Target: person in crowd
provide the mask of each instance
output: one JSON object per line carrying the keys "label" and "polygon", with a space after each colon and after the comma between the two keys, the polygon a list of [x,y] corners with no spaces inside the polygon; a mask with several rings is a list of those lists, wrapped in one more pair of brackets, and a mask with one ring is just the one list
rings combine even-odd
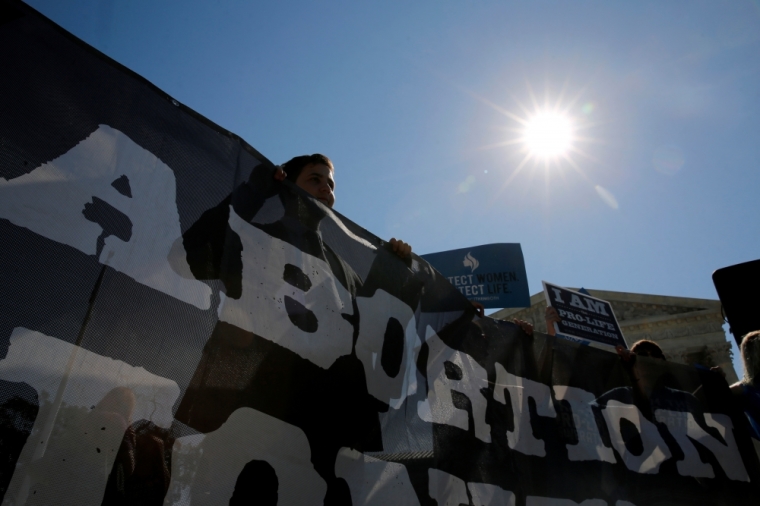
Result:
{"label": "person in crowd", "polygon": [[[204,212],[183,234],[183,242],[187,263],[194,278],[201,280],[221,279],[227,297],[238,299],[242,296],[242,244],[237,234],[230,228],[229,221],[231,207],[245,222],[253,219],[263,201],[272,196],[272,190],[260,185],[251,185],[249,181],[241,184],[220,203]],[[289,243],[306,253],[326,261],[338,281],[353,295],[360,280],[346,262],[321,240],[318,230],[318,224],[325,212],[316,210],[310,219],[300,222],[299,197],[294,194],[282,200],[289,225],[280,220],[260,225],[260,229],[271,236]],[[330,209],[335,203],[334,167],[329,158],[320,154],[296,156],[281,166],[276,167],[274,179],[280,181],[287,179]],[[407,243],[395,239],[390,240],[389,249],[403,259],[409,259],[412,249]],[[262,165],[254,169],[250,177],[261,177],[267,166]]]}
{"label": "person in crowd", "polygon": [[[335,191],[334,166],[332,162],[326,155],[318,154],[296,156],[284,164],[277,167],[274,176],[276,180],[282,181],[286,179],[292,182],[331,209],[335,202]],[[412,249],[410,245],[404,241],[391,238],[389,242],[392,249],[399,257],[406,258],[411,255]]]}
{"label": "person in crowd", "polygon": [[[331,160],[325,155],[317,153],[317,154],[296,156],[282,165],[276,167],[274,178],[279,181],[289,180],[331,209],[335,202],[335,189],[334,166]],[[408,243],[391,237],[389,244],[393,252],[403,259],[411,256],[412,248]],[[479,316],[483,318],[485,310],[483,305],[475,301],[470,301]],[[529,332],[532,334],[532,325]]]}
{"label": "person in crowd", "polygon": [[630,349],[626,349],[621,345],[616,346],[616,351],[624,361],[628,362],[634,359],[635,356],[640,356],[660,359],[666,362],[666,358],[661,348],[656,342],[646,339],[642,339],[633,344]]}
{"label": "person in crowd", "polygon": [[[668,404],[667,400],[671,397],[674,391],[667,383],[662,383],[662,379],[670,379],[666,372],[665,376],[660,374],[661,363],[666,361],[664,354],[658,344],[653,341],[644,339],[636,342],[628,350],[619,345],[615,348],[622,361],[623,367],[631,382],[631,387],[619,387],[604,395],[600,399],[612,399],[637,405],[647,418],[652,419],[651,414],[654,410],[650,407],[649,402],[665,401],[664,404]],[[645,361],[639,360],[639,356],[656,360]],[[658,381],[651,380],[658,377]]]}
{"label": "person in crowd", "polygon": [[740,350],[744,368],[744,375],[741,381],[731,385],[731,389],[745,414],[749,422],[752,436],[755,440],[760,441],[760,330],[747,333],[742,340]]}
{"label": "person in crowd", "polygon": [[596,402],[611,400],[637,405],[646,418],[655,421],[653,414],[657,409],[666,409],[672,411],[681,411],[700,412],[701,408],[698,401],[691,393],[681,390],[675,377],[663,367],[663,362],[667,362],[664,352],[656,342],[648,339],[643,339],[634,343],[628,350],[619,345],[616,350],[622,361],[622,365],[630,380],[631,387],[618,387],[600,397]]}
{"label": "person in crowd", "polygon": [[643,339],[634,343],[631,347],[630,352],[637,356],[644,356],[659,359],[666,361],[666,358],[661,348],[656,342],[647,339]]}
{"label": "person in crowd", "polygon": [[[684,389],[684,384],[670,372],[665,355],[657,342],[645,339],[635,342],[629,350],[618,348],[620,364],[628,380],[629,386],[620,386],[612,389],[599,396],[591,405],[601,437],[606,446],[612,446],[613,433],[624,442],[625,448],[637,457],[657,459],[662,447],[652,444],[652,439],[645,440],[641,425],[637,429],[631,422],[613,427],[609,426],[602,411],[612,406],[613,410],[623,405],[634,405],[642,417],[655,426],[660,439],[668,448],[671,455],[681,455],[682,450],[671,434],[671,430],[685,431],[688,424],[697,424],[701,430],[709,433],[710,427],[706,422],[704,408],[696,396]],[[699,487],[686,491],[692,497],[684,497],[684,490],[648,488],[642,474],[629,480],[629,486],[642,490],[640,504],[671,504],[683,501],[690,504],[700,504]],[[657,413],[662,411],[668,414],[664,417]]]}

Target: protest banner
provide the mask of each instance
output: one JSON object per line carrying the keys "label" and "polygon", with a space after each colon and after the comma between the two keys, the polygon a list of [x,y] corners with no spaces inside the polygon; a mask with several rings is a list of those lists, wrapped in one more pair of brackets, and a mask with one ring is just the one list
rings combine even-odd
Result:
{"label": "protest banner", "polygon": [[0,0],[0,283],[0,492],[4,504],[54,505],[205,505],[250,503],[295,505],[562,504],[754,504],[760,472],[743,415],[733,404],[721,376],[676,364],[643,359],[632,369],[613,354],[537,333],[528,337],[514,323],[476,318],[468,299],[419,256],[407,266],[381,240],[288,182],[274,181],[272,163],[238,137],[208,121],[17,1]]}
{"label": "protest banner", "polygon": [[563,335],[589,342],[597,343],[614,348],[619,345],[628,348],[622,333],[609,302],[593,297],[586,293],[578,292],[542,281],[547,305],[555,308],[561,321],[554,323],[556,332]]}
{"label": "protest banner", "polygon": [[527,307],[531,304],[523,256],[520,244],[498,243],[422,255],[424,259],[440,272],[468,299],[479,302],[486,308],[504,308]]}

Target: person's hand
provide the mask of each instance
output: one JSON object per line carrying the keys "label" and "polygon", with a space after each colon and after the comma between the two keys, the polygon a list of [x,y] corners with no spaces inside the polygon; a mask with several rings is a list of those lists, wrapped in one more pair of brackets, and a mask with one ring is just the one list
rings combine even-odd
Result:
{"label": "person's hand", "polygon": [[533,334],[533,325],[526,321],[517,319],[513,319],[512,321],[522,329],[527,335],[532,336]]}
{"label": "person's hand", "polygon": [[287,175],[281,166],[275,166],[275,171],[273,175],[273,178],[278,181],[283,181],[286,179]]}
{"label": "person's hand", "polygon": [[412,247],[408,244],[403,241],[391,238],[389,242],[394,253],[401,258],[406,258],[410,256],[412,251]]}
{"label": "person's hand", "polygon": [[724,378],[726,378],[726,374],[720,366],[714,366],[710,368],[710,371],[721,375]]}
{"label": "person's hand", "polygon": [[470,302],[476,310],[477,315],[481,318],[485,317],[484,311],[485,313],[485,309],[484,307],[481,303],[474,301],[470,300]]}
{"label": "person's hand", "polygon": [[623,361],[627,362],[635,358],[635,354],[621,345],[616,345],[615,349],[617,353],[623,360]]}
{"label": "person's hand", "polygon": [[556,332],[553,323],[559,323],[561,320],[555,308],[551,306],[547,306],[545,313],[545,318],[547,330],[547,334],[551,336],[555,336]]}

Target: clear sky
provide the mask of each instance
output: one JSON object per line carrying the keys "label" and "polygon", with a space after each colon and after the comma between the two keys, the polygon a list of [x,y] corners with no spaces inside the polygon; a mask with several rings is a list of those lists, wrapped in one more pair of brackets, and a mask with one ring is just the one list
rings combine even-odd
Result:
{"label": "clear sky", "polygon": [[[711,279],[714,269],[760,257],[760,1],[575,1],[571,2],[462,0],[434,1],[303,1],[29,0],[29,4],[85,41],[154,83],[179,101],[242,137],[276,164],[303,153],[324,152],[336,163],[336,210],[383,238],[400,237],[421,254],[494,242],[520,242],[523,248],[531,293],[540,292],[542,279],[561,285],[676,296],[717,298]],[[574,123],[575,140],[564,158],[526,160],[526,145],[519,141],[525,121],[544,109],[561,111]]]}

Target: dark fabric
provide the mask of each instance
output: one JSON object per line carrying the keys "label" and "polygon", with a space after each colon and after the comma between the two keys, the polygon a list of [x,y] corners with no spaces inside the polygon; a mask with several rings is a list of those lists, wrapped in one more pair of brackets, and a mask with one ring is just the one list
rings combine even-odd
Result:
{"label": "dark fabric", "polygon": [[749,384],[745,383],[739,383],[732,386],[732,390],[750,425],[752,437],[760,441],[760,390]]}

